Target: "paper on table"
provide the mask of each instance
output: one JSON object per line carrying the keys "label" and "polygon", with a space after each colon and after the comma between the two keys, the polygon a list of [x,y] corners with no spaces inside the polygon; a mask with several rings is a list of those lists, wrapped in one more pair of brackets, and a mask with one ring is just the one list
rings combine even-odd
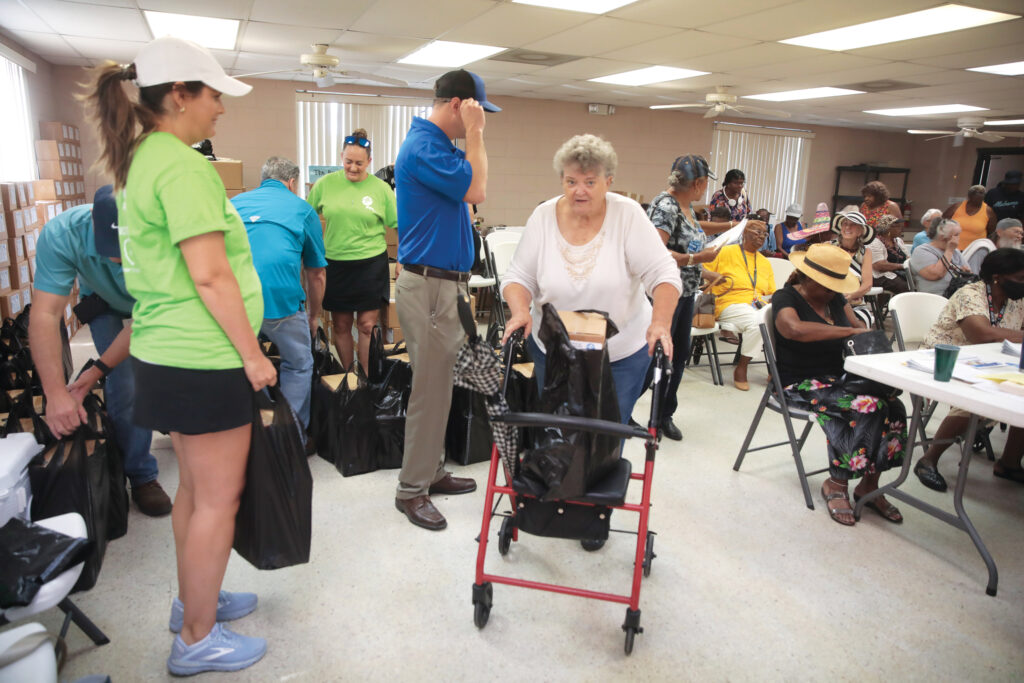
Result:
{"label": "paper on table", "polygon": [[1002,346],[1002,353],[1020,358],[1022,350],[1022,345],[1018,343],[1014,343],[1004,339]]}
{"label": "paper on table", "polygon": [[[979,376],[979,372],[968,364],[971,360],[977,362],[978,358],[975,354],[965,353],[961,349],[961,355],[958,355],[957,361],[952,374],[953,378],[969,383],[974,384],[987,381]],[[911,354],[906,361],[906,365],[913,369],[931,374],[934,373],[935,367],[934,349],[924,349]]]}
{"label": "paper on table", "polygon": [[983,379],[999,383],[1006,382],[1024,385],[1024,373],[1014,370],[1009,370],[1000,372],[991,372],[978,375]]}
{"label": "paper on table", "polygon": [[742,235],[746,222],[746,217],[734,227],[720,234],[708,243],[706,246],[712,248],[741,242]]}

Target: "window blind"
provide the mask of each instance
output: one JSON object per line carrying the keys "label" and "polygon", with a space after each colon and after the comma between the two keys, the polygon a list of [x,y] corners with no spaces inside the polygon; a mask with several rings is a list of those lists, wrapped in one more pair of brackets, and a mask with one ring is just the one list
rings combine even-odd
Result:
{"label": "window blind", "polygon": [[23,67],[0,55],[0,102],[4,103],[0,110],[0,130],[4,131],[4,144],[0,146],[0,181],[22,181],[36,178],[37,174],[34,145],[35,136],[33,128],[26,79]]}

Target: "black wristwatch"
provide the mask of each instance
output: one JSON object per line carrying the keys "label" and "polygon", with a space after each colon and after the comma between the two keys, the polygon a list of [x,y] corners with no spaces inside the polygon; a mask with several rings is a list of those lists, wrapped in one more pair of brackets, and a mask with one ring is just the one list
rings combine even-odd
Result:
{"label": "black wristwatch", "polygon": [[101,360],[99,358],[92,360],[92,365],[97,368],[101,371],[103,377],[108,376],[112,370],[109,366],[108,366]]}

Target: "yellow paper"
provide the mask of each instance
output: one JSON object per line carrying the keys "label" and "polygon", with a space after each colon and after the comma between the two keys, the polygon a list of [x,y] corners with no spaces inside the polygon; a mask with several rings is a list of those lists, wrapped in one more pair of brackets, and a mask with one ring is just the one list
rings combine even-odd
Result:
{"label": "yellow paper", "polygon": [[998,383],[1007,382],[1024,385],[1024,373],[1016,371],[1005,371],[1001,372],[984,374],[979,374],[979,377],[983,379],[993,381]]}

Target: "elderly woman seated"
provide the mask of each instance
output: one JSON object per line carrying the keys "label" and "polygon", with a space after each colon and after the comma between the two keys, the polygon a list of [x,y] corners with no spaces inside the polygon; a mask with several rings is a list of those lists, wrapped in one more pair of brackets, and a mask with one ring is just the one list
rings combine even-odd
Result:
{"label": "elderly woman seated", "polygon": [[970,269],[958,247],[961,229],[957,222],[949,219],[939,219],[928,233],[932,235],[932,240],[913,251],[910,261],[918,291],[943,295],[955,274],[970,273]]}
{"label": "elderly woman seated", "polygon": [[[1000,248],[990,253],[982,263],[979,282],[966,285],[953,294],[924,340],[927,347],[942,343],[958,346],[1007,340],[1021,344],[1024,319],[1024,251],[1011,248]],[[966,432],[970,417],[969,412],[952,407],[935,434],[933,443],[913,469],[924,486],[937,491],[946,491],[947,483],[937,468],[938,460],[953,440]],[[1024,429],[1011,426],[1001,458],[993,466],[993,475],[1024,484],[1024,470],[1021,465],[1024,448]]]}
{"label": "elderly woman seated", "polygon": [[543,391],[546,356],[540,339],[532,330],[539,329],[542,305],[549,302],[558,310],[605,310],[619,332],[606,342],[622,420],[627,423],[642,389],[655,343],[660,340],[667,356],[672,356],[671,322],[682,288],[679,269],[638,202],[609,191],[617,165],[617,156],[611,144],[595,135],[578,135],[565,142],[554,156],[554,167],[560,178],[563,193],[538,205],[529,218],[509,269],[502,278],[501,291],[512,312],[505,331],[505,340],[515,330],[523,328],[538,384]]}
{"label": "elderly woman seated", "polygon": [[[823,484],[822,493],[831,517],[842,525],[854,525],[855,520],[847,492],[848,481],[863,477],[854,492],[855,500],[877,489],[880,473],[902,463],[907,437],[906,413],[902,402],[890,395],[877,396],[843,380],[843,345],[848,336],[869,331],[854,314],[843,294],[857,291],[861,280],[851,270],[851,255],[846,251],[832,244],[817,244],[789,256],[796,270],[787,284],[772,297],[778,373],[789,405],[818,414],[817,421],[826,434],[830,478]],[[867,505],[888,520],[897,523],[902,521],[901,513],[882,496]]]}
{"label": "elderly woman seated", "polygon": [[767,258],[760,253],[767,233],[767,226],[761,221],[748,220],[743,232],[741,243],[728,245],[722,248],[714,260],[707,264],[704,277],[713,283],[712,290],[716,297],[715,319],[725,328],[742,334],[739,361],[734,370],[734,386],[743,391],[748,391],[747,368],[753,357],[761,353],[762,342],[758,327],[757,311],[767,303],[767,299],[775,290],[775,280],[772,268]]}

